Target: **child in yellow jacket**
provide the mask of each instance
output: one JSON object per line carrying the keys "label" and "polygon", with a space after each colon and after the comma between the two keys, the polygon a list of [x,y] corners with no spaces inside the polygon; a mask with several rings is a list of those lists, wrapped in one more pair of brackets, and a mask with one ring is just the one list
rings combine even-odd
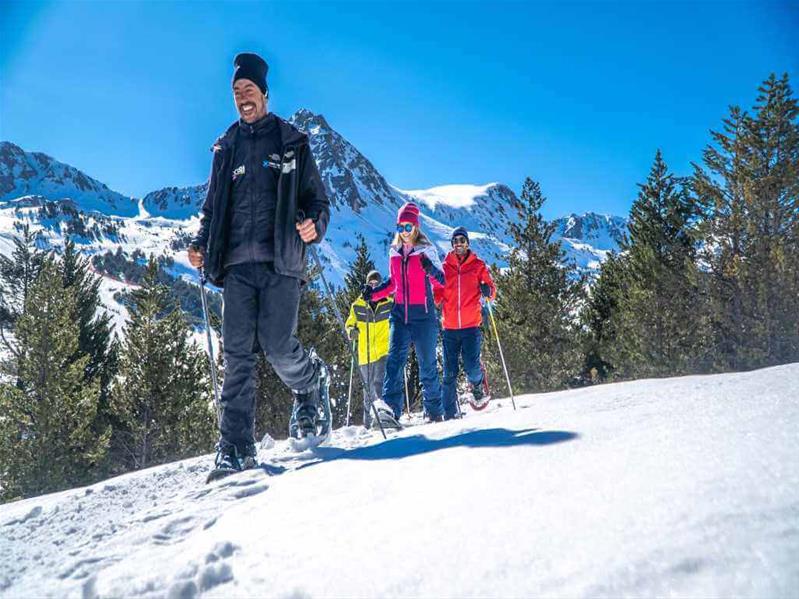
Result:
{"label": "child in yellow jacket", "polygon": [[[372,403],[374,402],[384,426],[391,423],[391,409],[381,400],[389,342],[389,317],[393,304],[393,299],[389,298],[369,303],[360,297],[352,303],[348,318],[345,324],[350,339],[358,342],[358,363],[367,387],[364,396],[364,426],[371,427],[373,423]],[[382,282],[382,277],[378,271],[374,270],[367,275],[366,284],[374,288]]]}

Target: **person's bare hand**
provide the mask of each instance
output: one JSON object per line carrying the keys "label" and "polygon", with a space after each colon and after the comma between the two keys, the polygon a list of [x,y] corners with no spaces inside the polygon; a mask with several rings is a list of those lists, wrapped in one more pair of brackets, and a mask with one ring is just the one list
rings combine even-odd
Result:
{"label": "person's bare hand", "polygon": [[296,228],[303,242],[310,243],[316,239],[317,235],[315,224],[313,220],[307,218],[301,222],[296,224]]}
{"label": "person's bare hand", "polygon": [[188,260],[194,268],[201,268],[204,263],[204,254],[203,250],[194,246],[190,246],[187,251]]}

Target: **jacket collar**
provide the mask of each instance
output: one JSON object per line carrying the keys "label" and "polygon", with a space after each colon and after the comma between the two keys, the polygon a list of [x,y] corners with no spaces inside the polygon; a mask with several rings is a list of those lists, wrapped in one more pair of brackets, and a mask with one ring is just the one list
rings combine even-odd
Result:
{"label": "jacket collar", "polygon": [[459,263],[462,267],[472,263],[477,259],[476,254],[471,249],[462,263],[460,261],[454,250],[451,250],[447,255],[444,262],[456,268],[458,267]]}
{"label": "jacket collar", "polygon": [[[364,306],[368,306],[369,302],[365,301],[361,296],[354,301],[355,305]],[[374,305],[379,306],[385,303],[393,301],[389,297],[378,300]]]}
{"label": "jacket collar", "polygon": [[[296,148],[309,143],[308,136],[286,121],[277,115],[273,115],[274,119],[277,123],[283,148],[290,147]],[[236,137],[238,133],[240,120],[237,120],[231,124],[223,134],[219,136],[212,146],[211,151],[215,152],[229,149],[235,142]]]}
{"label": "jacket collar", "polygon": [[246,135],[252,136],[267,133],[272,130],[277,126],[276,117],[273,113],[268,113],[256,122],[250,124],[242,120],[238,120],[239,127],[239,131]]}
{"label": "jacket collar", "polygon": [[[409,256],[418,254],[423,253],[426,247],[429,247],[429,245],[425,243],[419,243],[412,247]],[[396,245],[392,244],[390,247],[390,255],[396,255],[402,257],[403,255],[403,248],[402,244]]]}

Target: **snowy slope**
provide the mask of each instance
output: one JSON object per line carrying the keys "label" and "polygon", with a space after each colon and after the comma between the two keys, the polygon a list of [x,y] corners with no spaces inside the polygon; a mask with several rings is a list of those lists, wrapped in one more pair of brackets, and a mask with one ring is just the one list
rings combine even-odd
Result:
{"label": "snowy slope", "polygon": [[134,216],[138,210],[134,199],[113,191],[103,184],[71,166],[60,162],[42,153],[34,152],[26,152],[11,142],[0,142],[0,206],[5,201],[28,195],[39,195],[51,200],[70,199],[84,211],[96,211],[123,216]]}
{"label": "snowy slope", "polygon": [[518,412],[505,399],[460,421],[409,428],[385,442],[354,427],[337,431],[331,445],[315,454],[290,455],[282,444],[260,452],[264,468],[207,486],[202,483],[210,456],[136,472],[88,487],[0,506],[0,597],[58,596],[79,597],[345,597],[616,597],[621,596],[792,597],[799,588],[799,399],[799,363],[747,373],[640,381],[517,398]]}

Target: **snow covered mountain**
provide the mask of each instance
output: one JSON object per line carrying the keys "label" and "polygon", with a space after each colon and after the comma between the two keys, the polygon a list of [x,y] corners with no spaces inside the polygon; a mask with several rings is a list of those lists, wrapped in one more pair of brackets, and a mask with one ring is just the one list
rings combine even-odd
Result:
{"label": "snow covered mountain", "polygon": [[799,586],[799,441],[799,401],[795,393],[799,363],[752,372],[638,381],[516,398],[518,412],[504,399],[495,400],[484,412],[468,412],[462,420],[406,428],[385,441],[357,426],[337,429],[328,445],[313,452],[291,453],[284,442],[263,444],[258,455],[262,467],[206,486],[203,481],[214,456],[209,455],[135,472],[89,486],[0,506],[0,597],[520,597],[794,597]]}
{"label": "snow covered mountain", "polygon": [[69,199],[82,211],[94,211],[126,217],[135,216],[138,212],[137,202],[133,199],[111,190],[105,185],[73,167],[58,161],[42,153],[34,152],[26,152],[11,142],[0,142],[0,207],[5,202],[24,196],[38,196],[51,200]]}
{"label": "snow covered mountain", "polygon": [[148,193],[142,200],[142,206],[148,214],[175,220],[185,220],[197,215],[206,197],[209,182],[199,185],[179,188],[175,187],[169,187]]}
{"label": "snow covered mountain", "polygon": [[582,271],[595,271],[606,258],[609,252],[619,250],[620,244],[627,231],[628,222],[626,218],[610,215],[589,212],[581,215],[574,214],[555,220],[556,228],[554,237],[561,239],[567,258],[573,260]]}
{"label": "snow covered mountain", "polygon": [[[8,141],[0,143],[0,253],[10,253],[15,219],[26,218],[39,233],[42,246],[61,247],[67,234],[75,238],[81,249],[90,255],[120,248],[129,255],[137,249],[174,260],[173,275],[193,278],[197,275],[185,258],[186,241],[198,227],[197,214],[207,192],[207,183],[182,188],[170,187],[148,193],[140,202],[115,192],[80,171],[42,154],[26,152]],[[406,201],[415,200],[422,209],[423,226],[442,254],[450,250],[449,238],[455,226],[467,226],[475,250],[490,263],[505,265],[511,242],[506,232],[508,223],[516,217],[511,204],[517,199],[512,189],[500,183],[481,185],[446,185],[424,190],[401,190],[389,184],[370,160],[330,126],[324,117],[302,108],[288,119],[310,137],[311,147],[332,204],[331,224],[320,251],[331,282],[339,285],[355,255],[356,233],[364,236],[379,269],[386,268],[387,247],[393,235],[397,208]],[[595,270],[610,250],[615,248],[626,224],[623,218],[591,213],[559,219],[557,235],[562,239],[567,258],[584,270]]]}

